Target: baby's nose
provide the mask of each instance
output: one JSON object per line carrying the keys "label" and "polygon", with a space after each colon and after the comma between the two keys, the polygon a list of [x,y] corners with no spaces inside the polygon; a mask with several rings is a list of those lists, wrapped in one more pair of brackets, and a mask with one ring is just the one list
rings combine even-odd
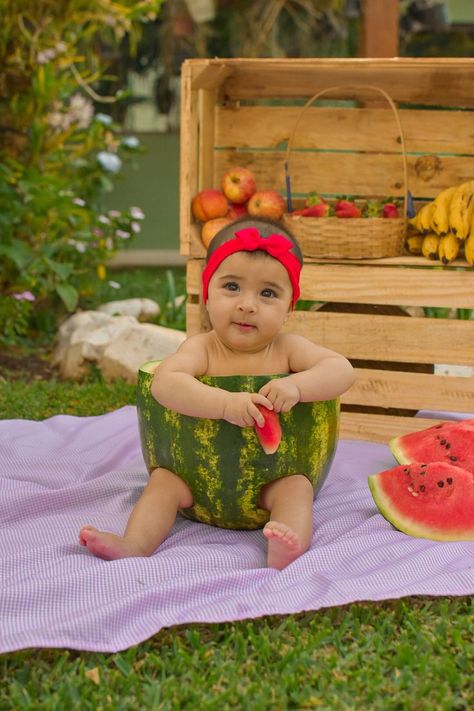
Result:
{"label": "baby's nose", "polygon": [[255,311],[256,307],[256,300],[254,296],[250,294],[242,294],[239,304],[239,308],[244,311]]}

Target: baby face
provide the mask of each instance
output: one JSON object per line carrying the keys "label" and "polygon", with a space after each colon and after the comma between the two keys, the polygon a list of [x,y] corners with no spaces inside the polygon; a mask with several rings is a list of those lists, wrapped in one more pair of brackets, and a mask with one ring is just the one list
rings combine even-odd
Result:
{"label": "baby face", "polygon": [[292,286],[286,269],[278,260],[266,254],[258,253],[237,252],[224,259],[214,273],[210,281],[207,307],[211,323],[216,333],[229,348],[243,352],[256,352],[272,341],[287,319],[292,298]]}

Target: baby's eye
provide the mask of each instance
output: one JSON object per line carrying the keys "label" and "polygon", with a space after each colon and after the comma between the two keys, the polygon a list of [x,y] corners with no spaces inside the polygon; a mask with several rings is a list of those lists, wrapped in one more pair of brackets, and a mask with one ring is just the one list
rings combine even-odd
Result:
{"label": "baby's eye", "polygon": [[224,290],[225,289],[231,291],[237,291],[239,290],[239,286],[237,282],[228,282],[223,285]]}
{"label": "baby's eye", "polygon": [[269,288],[266,288],[262,290],[261,295],[266,298],[275,298],[277,295],[275,291],[273,289]]}

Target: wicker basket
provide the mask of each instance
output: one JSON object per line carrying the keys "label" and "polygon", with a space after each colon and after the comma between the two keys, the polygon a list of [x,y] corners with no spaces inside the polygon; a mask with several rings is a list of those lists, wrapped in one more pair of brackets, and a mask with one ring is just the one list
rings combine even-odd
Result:
{"label": "wicker basket", "polygon": [[[348,88],[370,89],[382,95],[390,105],[399,131],[404,174],[404,190],[402,216],[397,218],[354,218],[346,219],[335,217],[305,217],[288,213],[283,216],[282,222],[296,237],[305,256],[317,258],[331,258],[356,259],[394,257],[402,254],[405,239],[407,200],[407,162],[404,137],[397,109],[390,96],[383,90],[375,86],[367,85],[357,85]],[[317,93],[306,102],[296,122],[288,143],[285,165],[287,180],[287,190],[291,200],[289,169],[289,162],[292,144],[298,125],[305,111],[316,99],[329,92],[346,88],[338,86],[328,88]]]}

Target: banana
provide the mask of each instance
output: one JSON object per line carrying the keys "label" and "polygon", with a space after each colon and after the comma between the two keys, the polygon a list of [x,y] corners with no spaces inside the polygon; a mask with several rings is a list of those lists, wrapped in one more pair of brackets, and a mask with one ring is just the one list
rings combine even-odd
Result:
{"label": "banana", "polygon": [[424,236],[422,244],[422,253],[425,258],[432,260],[436,260],[438,257],[438,248],[440,237],[433,232],[429,232]]}
{"label": "banana", "polygon": [[472,266],[474,265],[474,216],[473,216],[470,228],[469,234],[465,240],[463,244],[464,248],[464,255],[467,262]]}
{"label": "banana", "polygon": [[432,201],[423,205],[419,210],[415,216],[409,220],[409,225],[413,228],[418,232],[422,234],[432,231],[431,228],[431,219],[433,212],[435,208],[434,201]]}
{"label": "banana", "polygon": [[437,195],[434,201],[435,208],[434,208],[431,219],[431,228],[436,234],[441,235],[448,233],[449,229],[449,209],[452,198],[458,186],[453,186],[444,190]]}
{"label": "banana", "polygon": [[406,248],[410,254],[418,255],[422,255],[422,244],[424,239],[423,235],[419,234],[409,234],[406,239]]}
{"label": "banana", "polygon": [[468,236],[474,211],[474,179],[459,185],[452,196],[449,209],[449,222],[450,230],[454,235],[460,239],[464,239]]}
{"label": "banana", "polygon": [[464,255],[467,262],[472,266],[474,266],[474,232],[471,232],[464,242]]}
{"label": "banana", "polygon": [[450,232],[440,237],[438,247],[438,256],[441,262],[446,265],[453,261],[458,255],[460,247],[460,240]]}

